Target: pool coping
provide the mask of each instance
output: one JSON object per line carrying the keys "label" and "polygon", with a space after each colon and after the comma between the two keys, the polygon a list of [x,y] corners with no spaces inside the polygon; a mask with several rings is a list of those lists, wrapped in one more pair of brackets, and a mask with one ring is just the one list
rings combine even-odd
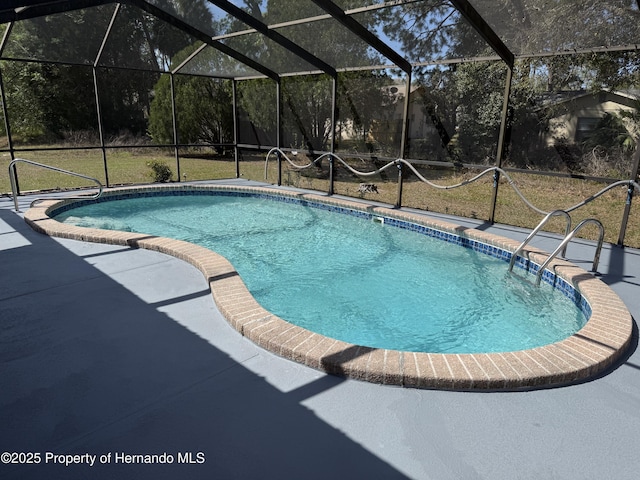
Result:
{"label": "pool coping", "polygon": [[[583,328],[572,336],[559,342],[528,350],[501,353],[459,354],[419,353],[364,347],[329,338],[289,323],[266,310],[252,296],[231,263],[225,258],[211,250],[183,241],[136,233],[78,227],[61,223],[51,218],[48,213],[78,199],[43,201],[32,206],[25,214],[25,221],[36,231],[52,236],[84,241],[143,248],[174,256],[198,268],[206,279],[218,309],[233,328],[256,344],[278,355],[328,373],[370,382],[407,387],[455,390],[520,390],[571,384],[593,378],[613,365],[625,352],[631,343],[633,322],[630,313],[620,298],[603,282],[576,265],[561,259],[554,260],[548,269],[574,287],[591,306],[591,316]],[[209,190],[282,196],[370,213],[377,216],[404,221],[450,233],[512,252],[520,245],[517,241],[433,218],[421,213],[411,212],[320,194],[263,187],[221,185],[168,185],[116,188],[102,194],[106,197],[161,189],[182,190]],[[536,248],[528,248],[522,254],[523,259],[539,266],[549,254]]]}

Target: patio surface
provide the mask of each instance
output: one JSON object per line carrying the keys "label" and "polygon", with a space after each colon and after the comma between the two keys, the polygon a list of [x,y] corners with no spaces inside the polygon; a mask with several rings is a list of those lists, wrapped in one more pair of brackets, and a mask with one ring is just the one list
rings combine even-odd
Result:
{"label": "patio surface", "polygon": [[[218,313],[203,275],[193,266],[167,255],[146,250],[51,238],[34,232],[13,209],[12,199],[1,197],[0,210],[0,452],[40,453],[39,465],[0,464],[0,478],[280,478],[549,479],[636,479],[640,470],[640,370],[636,331],[630,352],[611,371],[599,378],[567,387],[508,393],[485,393],[406,389],[338,378],[273,355],[238,334]],[[600,260],[600,278],[620,296],[636,320],[640,314],[640,251],[606,245]],[[429,213],[434,217],[519,240],[527,236],[525,230]],[[567,252],[570,261],[588,270],[594,253],[593,243],[574,239]],[[532,244],[549,252],[559,243],[556,236],[544,234]],[[20,206],[25,211],[32,198],[22,197]],[[146,458],[157,463],[125,463]],[[67,466],[52,462],[67,460],[78,462]]]}

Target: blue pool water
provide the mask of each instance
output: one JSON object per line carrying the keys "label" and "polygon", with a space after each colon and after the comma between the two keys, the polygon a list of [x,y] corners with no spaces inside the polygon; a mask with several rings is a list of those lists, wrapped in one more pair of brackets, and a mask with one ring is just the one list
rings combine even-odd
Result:
{"label": "blue pool water", "polygon": [[577,332],[586,323],[586,317],[573,301],[545,283],[538,289],[520,275],[508,274],[505,261],[453,244],[365,218],[260,197],[219,195],[141,197],[89,204],[57,214],[57,220],[82,226],[138,232],[184,240],[207,247],[226,257],[235,267],[256,300],[268,310],[289,322],[330,337],[356,344],[378,348],[439,353],[459,353],[500,352],[527,349],[559,341]]}

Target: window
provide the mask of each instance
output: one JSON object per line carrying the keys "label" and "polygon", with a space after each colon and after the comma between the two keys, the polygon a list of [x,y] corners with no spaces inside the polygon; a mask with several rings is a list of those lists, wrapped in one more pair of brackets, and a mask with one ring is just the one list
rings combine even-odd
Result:
{"label": "window", "polygon": [[593,117],[579,117],[576,130],[575,139],[576,143],[582,142],[595,130],[601,118]]}

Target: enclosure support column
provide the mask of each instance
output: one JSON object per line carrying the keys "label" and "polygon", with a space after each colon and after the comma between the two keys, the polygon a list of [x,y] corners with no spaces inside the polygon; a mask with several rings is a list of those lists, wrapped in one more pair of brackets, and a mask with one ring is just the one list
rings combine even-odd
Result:
{"label": "enclosure support column", "polygon": [[338,115],[337,112],[337,98],[338,78],[333,76],[332,89],[332,103],[331,126],[331,137],[329,163],[329,189],[328,194],[333,196],[334,192],[334,157],[336,141],[336,123]]}
{"label": "enclosure support column", "polygon": [[178,143],[178,130],[176,108],[175,93],[175,89],[174,74],[170,72],[170,88],[171,98],[172,118],[173,134],[174,152],[176,164],[178,182],[182,181],[181,180],[181,175],[179,154]]}
{"label": "enclosure support column", "polygon": [[[409,134],[409,119],[410,99],[411,85],[412,79],[411,70],[407,71],[406,91],[404,100],[400,150],[400,160],[405,158]],[[402,204],[403,176],[403,164],[400,162],[397,163],[398,171],[398,183],[397,196],[395,206],[395,208],[400,208]]]}
{"label": "enclosure support column", "polygon": [[101,107],[97,76],[97,70],[95,64],[92,68],[94,88],[96,106],[96,110],[98,126],[98,130],[100,142],[100,147],[102,152],[102,156],[105,176],[105,184],[108,188],[110,184],[109,180],[107,160],[103,129]]}
{"label": "enclosure support column", "polygon": [[[5,130],[7,135],[7,139],[10,156],[11,161],[15,160],[15,155],[14,151],[9,119],[4,86],[1,68],[0,71],[0,97],[2,104],[4,118]],[[15,164],[12,169],[11,175],[13,178],[14,184],[16,188],[16,193],[19,194],[20,193],[17,174]]]}
{"label": "enclosure support column", "polygon": [[105,184],[108,188],[110,184],[109,180],[108,168],[102,120],[102,116],[100,98],[97,77],[97,66],[99,65],[103,52],[112,30],[120,10],[120,4],[116,4],[112,17],[104,35],[99,49],[94,61],[92,68],[96,109],[99,136],[102,153],[103,162],[105,177]]}
{"label": "enclosure support column", "polygon": [[[634,191],[634,187],[630,182],[628,189],[626,201],[617,244],[620,246],[624,246],[624,239],[628,223],[631,208]],[[631,177],[631,181],[637,182],[638,178],[640,161],[640,138],[636,138],[636,150],[633,156],[633,164]]]}
{"label": "enclosure support column", "polygon": [[6,97],[4,86],[2,73],[2,69],[0,69],[0,97],[2,104],[5,128],[10,155],[12,162],[15,158],[14,157],[13,139],[12,138],[7,106]]}
{"label": "enclosure support column", "polygon": [[[15,154],[13,144],[7,106],[6,97],[2,75],[2,71],[0,68],[0,99],[2,103],[2,107],[3,111],[5,128],[10,156],[11,161],[15,160]],[[3,51],[8,37],[13,27],[14,23],[12,22],[8,24],[0,44],[0,54]],[[20,191],[19,188],[17,172],[14,164],[12,171],[12,176],[15,183],[17,195]]]}
{"label": "enclosure support column", "polygon": [[277,103],[276,108],[276,117],[277,121],[276,130],[276,140],[277,144],[276,145],[278,149],[277,154],[277,167],[278,171],[277,178],[277,185],[280,186],[282,185],[282,162],[281,153],[279,149],[281,148],[281,135],[282,131],[281,118],[281,82],[279,79],[276,84]]}
{"label": "enclosure support column", "polygon": [[240,178],[239,158],[238,139],[238,134],[239,130],[238,126],[237,105],[237,83],[234,78],[232,81],[232,100],[233,122],[234,153],[234,160],[235,166],[236,178]]}
{"label": "enclosure support column", "polygon": [[[509,103],[511,91],[513,70],[513,66],[507,65],[507,76],[506,76],[500,127],[496,157],[496,167],[501,168],[506,147],[510,136],[511,124],[509,116]],[[495,220],[495,214],[500,176],[499,170],[494,171],[494,179],[490,215],[488,221],[493,224]]]}

